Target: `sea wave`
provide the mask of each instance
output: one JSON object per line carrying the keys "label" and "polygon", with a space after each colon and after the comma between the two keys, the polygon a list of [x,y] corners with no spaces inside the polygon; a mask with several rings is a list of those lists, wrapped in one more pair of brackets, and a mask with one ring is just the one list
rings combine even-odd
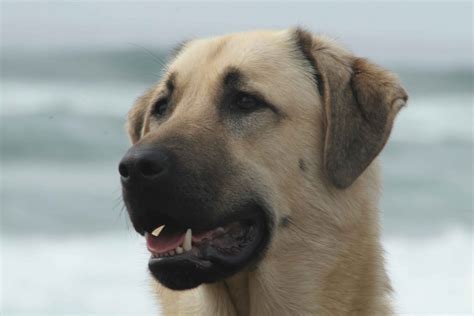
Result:
{"label": "sea wave", "polygon": [[119,116],[124,117],[126,113],[138,96],[145,91],[146,85],[142,83],[117,81],[104,82],[90,81],[76,82],[72,81],[50,81],[4,80],[2,83],[2,115],[8,117],[12,116],[37,114],[38,115],[53,115],[57,113],[66,113],[75,114]]}
{"label": "sea wave", "polygon": [[28,114],[3,116],[0,128],[0,149],[3,161],[30,161],[37,163],[44,160],[61,162],[70,161],[89,161],[113,159],[120,156],[129,145],[125,127],[125,118],[116,116],[78,114],[70,110],[46,111]]}
{"label": "sea wave", "polygon": [[403,108],[396,119],[392,135],[392,140],[403,142],[413,142],[430,143],[456,141],[463,142],[472,142],[473,138],[473,112],[472,103],[474,94],[470,93],[452,94],[430,95],[417,97],[410,100],[405,108]]}

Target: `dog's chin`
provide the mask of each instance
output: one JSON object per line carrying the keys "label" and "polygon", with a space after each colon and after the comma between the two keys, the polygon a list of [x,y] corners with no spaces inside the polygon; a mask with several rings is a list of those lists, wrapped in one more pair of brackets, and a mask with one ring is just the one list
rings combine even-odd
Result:
{"label": "dog's chin", "polygon": [[268,243],[270,227],[269,222],[261,211],[260,214],[242,220],[238,220],[201,232],[201,237],[198,241],[193,240],[192,248],[179,254],[175,252],[163,254],[152,253],[148,266],[153,277],[165,287],[175,290],[184,290],[194,288],[204,283],[213,283],[224,279],[256,263],[261,258]]}

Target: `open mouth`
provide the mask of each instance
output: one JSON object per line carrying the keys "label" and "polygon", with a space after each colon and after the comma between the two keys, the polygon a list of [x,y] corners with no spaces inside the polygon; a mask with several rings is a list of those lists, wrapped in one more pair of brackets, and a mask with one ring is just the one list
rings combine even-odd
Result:
{"label": "open mouth", "polygon": [[174,224],[161,225],[150,232],[145,232],[147,247],[151,255],[149,263],[149,269],[153,276],[163,284],[172,289],[189,289],[204,283],[210,283],[231,275],[238,271],[244,266],[257,259],[264,249],[267,238],[267,230],[263,216],[259,215],[241,220],[232,221],[222,225],[208,229],[194,229],[190,227],[180,227]]}
{"label": "open mouth", "polygon": [[147,247],[153,258],[162,258],[180,255],[192,251],[192,254],[200,257],[204,257],[209,246],[220,250],[219,251],[230,255],[237,254],[253,240],[256,234],[255,227],[252,222],[235,222],[225,226],[220,226],[214,229],[193,234],[192,228],[188,228],[185,232],[181,229],[163,225],[157,228],[150,234],[146,233]]}

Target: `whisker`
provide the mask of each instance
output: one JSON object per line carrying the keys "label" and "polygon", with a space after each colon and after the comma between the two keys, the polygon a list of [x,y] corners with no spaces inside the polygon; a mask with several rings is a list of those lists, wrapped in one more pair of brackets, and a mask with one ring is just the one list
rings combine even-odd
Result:
{"label": "whisker", "polygon": [[130,42],[127,43],[143,50],[151,56],[153,61],[154,61],[163,68],[165,67],[166,61],[163,60],[160,56],[155,54],[150,50],[138,44]]}

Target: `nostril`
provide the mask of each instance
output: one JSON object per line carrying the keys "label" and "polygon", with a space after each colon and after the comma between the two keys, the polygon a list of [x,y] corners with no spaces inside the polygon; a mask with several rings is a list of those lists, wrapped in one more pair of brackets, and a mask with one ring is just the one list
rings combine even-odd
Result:
{"label": "nostril", "polygon": [[157,175],[161,173],[163,169],[157,164],[151,161],[141,161],[138,165],[138,169],[141,174],[146,177],[152,177]]}
{"label": "nostril", "polygon": [[118,166],[118,170],[121,176],[121,182],[129,187],[138,184],[155,184],[166,180],[166,175],[170,174],[171,161],[170,152],[159,146],[140,145],[133,145],[127,152],[119,163]]}
{"label": "nostril", "polygon": [[125,163],[120,163],[119,166],[119,172],[122,177],[127,178],[128,178],[129,174],[129,172],[128,168]]}

